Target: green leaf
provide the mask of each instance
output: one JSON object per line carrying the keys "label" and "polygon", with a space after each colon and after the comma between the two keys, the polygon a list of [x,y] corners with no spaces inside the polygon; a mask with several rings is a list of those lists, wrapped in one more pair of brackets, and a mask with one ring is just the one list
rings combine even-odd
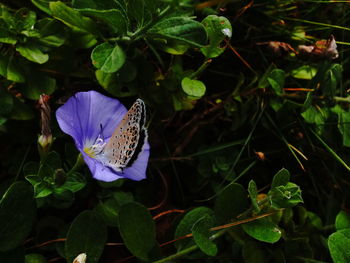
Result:
{"label": "green leaf", "polygon": [[284,93],[283,89],[285,80],[285,73],[283,70],[279,69],[273,69],[270,73],[267,78],[267,80],[276,94],[278,95],[282,95]]}
{"label": "green leaf", "polygon": [[[159,6],[156,7],[152,5],[152,0],[150,1],[138,0],[130,0],[126,2],[127,4],[128,15],[129,17],[134,19],[137,23],[137,29],[139,29],[147,26],[152,20],[152,12],[154,13],[155,12],[157,7],[159,8]],[[158,3],[160,4],[160,0]]]}
{"label": "green leaf", "polygon": [[68,190],[74,193],[79,191],[80,190],[85,187],[86,183],[86,177],[81,174],[77,172],[74,172],[68,175],[67,176],[65,181],[64,184],[59,187],[61,189]]}
{"label": "green leaf", "polygon": [[36,13],[32,11],[27,8],[21,8],[15,12],[14,17],[14,21],[16,24],[16,28],[18,32],[20,32],[26,30],[30,30],[33,28],[36,21]]}
{"label": "green leaf", "polygon": [[307,65],[305,65],[291,71],[291,76],[295,78],[300,79],[310,80],[316,75],[317,71],[318,70],[314,67]]}
{"label": "green leaf", "polygon": [[126,57],[124,51],[117,45],[114,46],[106,42],[95,47],[92,52],[91,55],[92,64],[97,68],[107,73],[112,73],[117,71],[122,67],[125,62]]}
{"label": "green leaf", "polygon": [[119,215],[119,225],[120,233],[125,244],[128,249],[134,256],[143,260],[148,260],[148,254],[155,245],[156,243],[156,239],[155,226],[152,217],[146,207],[138,203],[134,202],[131,202],[124,205],[120,208]]}
{"label": "green leaf", "polygon": [[[336,112],[338,116],[338,129],[342,137],[343,146],[350,147],[350,111],[342,109],[340,105],[338,105],[334,106],[338,108],[341,110]],[[334,111],[333,108],[332,111]]]}
{"label": "green leaf", "polygon": [[66,258],[68,262],[72,262],[77,255],[81,253],[87,253],[88,262],[93,263],[98,262],[99,259],[103,251],[107,237],[107,229],[105,224],[102,218],[96,213],[92,211],[82,211],[74,220],[71,225],[67,234],[67,238],[65,244],[65,252]]}
{"label": "green leaf", "polygon": [[47,261],[45,257],[43,255],[35,253],[33,253],[25,255],[25,263],[47,263]]}
{"label": "green leaf", "polygon": [[303,199],[302,199],[300,187],[293,183],[289,182],[284,186],[283,185],[272,188],[268,193],[268,197],[270,201],[272,207],[277,209],[284,208],[292,207],[298,204],[299,203],[303,202]]}
{"label": "green leaf", "polygon": [[[191,233],[193,227],[197,221],[207,216],[210,218],[214,215],[213,211],[209,208],[205,207],[197,207],[186,213],[179,223],[176,228],[175,235],[175,239]],[[176,247],[178,251],[179,251],[193,244],[193,240],[189,239],[181,239],[183,240],[178,240],[175,244]]]}
{"label": "green leaf", "polygon": [[26,43],[27,44],[21,44],[16,46],[16,50],[24,57],[33,62],[40,64],[42,64],[48,61],[49,57],[47,54],[42,53],[42,52],[38,47],[38,46],[34,44],[30,44]]}
{"label": "green leaf", "polygon": [[66,32],[63,24],[56,20],[49,18],[45,18],[38,21],[35,26],[36,28],[39,32],[40,34],[40,38],[36,41],[38,41],[42,44],[52,47],[58,47],[62,46],[65,42],[67,33]]}
{"label": "green leaf", "polygon": [[18,62],[14,56],[10,55],[10,56],[3,54],[0,53],[0,75],[11,81],[18,82],[23,82],[26,80],[25,79],[22,68],[21,67],[18,63]]}
{"label": "green leaf", "polygon": [[50,9],[50,4],[51,0],[31,0],[32,3],[38,8],[42,11],[50,15],[52,14],[51,10]]}
{"label": "green leaf", "polygon": [[328,239],[328,245],[331,256],[333,260],[333,262],[338,263],[346,263],[350,262],[350,250],[348,249],[350,246],[350,229],[344,229],[336,232],[330,235]]}
{"label": "green leaf", "polygon": [[181,84],[183,90],[188,96],[196,98],[200,98],[201,97],[205,94],[206,88],[203,82],[202,82],[198,80],[194,80],[187,77],[186,77],[182,79]]}
{"label": "green leaf", "polygon": [[113,198],[110,198],[104,202],[101,202],[95,206],[95,211],[100,214],[103,219],[104,219],[105,223],[109,226],[117,227],[118,225],[118,217],[120,206],[117,201]]}
{"label": "green leaf", "polygon": [[213,58],[219,56],[223,51],[224,53],[225,47],[220,46],[221,42],[226,38],[230,38],[232,34],[232,28],[231,24],[228,19],[222,16],[210,15],[203,19],[202,23],[208,35],[209,41],[209,46],[201,48],[201,52],[208,58]]}
{"label": "green leaf", "polygon": [[340,211],[337,215],[336,217],[335,226],[337,230],[341,230],[345,229],[350,228],[350,215],[344,211]]}
{"label": "green leaf", "polygon": [[108,10],[104,10],[84,9],[80,9],[79,12],[85,15],[92,16],[101,20],[107,24],[112,30],[114,34],[123,35],[127,32],[127,20],[124,16],[124,13],[121,11],[116,9]]}
{"label": "green leaf", "polygon": [[212,241],[210,240],[211,232],[210,234],[210,229],[213,225],[213,219],[210,215],[206,215],[200,219],[193,225],[192,230],[193,237],[195,242],[201,250],[201,251],[210,256],[215,256],[217,253],[217,248],[216,244]]}
{"label": "green leaf", "polygon": [[281,237],[282,233],[278,226],[272,222],[268,219],[264,218],[262,218],[251,222],[243,224],[242,227],[245,232],[250,236],[260,241],[266,242],[269,243],[274,243],[278,241]]}
{"label": "green leaf", "polygon": [[3,43],[9,44],[13,45],[16,44],[17,40],[15,34],[9,31],[7,27],[4,25],[0,24],[0,42]]}
{"label": "green leaf", "polygon": [[50,2],[49,5],[51,11],[53,16],[67,25],[74,28],[78,28],[79,29],[93,34],[97,34],[97,30],[95,24],[95,22],[89,18],[82,15],[77,11],[69,7],[63,3],[59,1],[55,2]]}
{"label": "green leaf", "polygon": [[22,244],[30,232],[36,215],[36,208],[35,201],[33,197],[33,188],[27,183],[22,181],[13,183],[3,196],[0,202],[0,251],[6,251],[13,249]]}
{"label": "green leaf", "polygon": [[249,208],[248,194],[244,188],[240,184],[231,184],[220,192],[217,197],[214,208],[215,213],[218,223],[224,223],[233,219],[238,215],[244,211]]}
{"label": "green leaf", "polygon": [[0,116],[9,115],[13,108],[13,99],[12,95],[7,92],[4,88],[0,88]]}
{"label": "green leaf", "polygon": [[49,95],[53,93],[55,91],[56,87],[56,80],[39,71],[34,68],[30,68],[25,71],[26,83],[20,85],[21,90],[25,97],[33,100],[37,100],[39,99],[41,94],[45,94]]}
{"label": "green leaf", "polygon": [[283,168],[275,174],[272,181],[271,188],[271,189],[279,186],[283,186],[287,184],[289,182],[290,178],[290,174],[288,170],[284,168]]}
{"label": "green leaf", "polygon": [[254,211],[254,212],[258,213],[260,210],[259,206],[257,202],[257,200],[258,192],[256,182],[255,184],[254,180],[252,180],[249,182],[248,189],[249,196],[251,200],[251,201]]}
{"label": "green leaf", "polygon": [[207,35],[204,26],[200,23],[189,18],[183,17],[173,17],[167,18],[162,20],[153,26],[147,33],[154,37],[169,39],[173,39],[182,41],[194,46],[201,47],[205,44],[207,39]]}
{"label": "green leaf", "polygon": [[320,125],[324,125],[326,122],[329,116],[329,109],[327,108],[323,108],[312,106],[311,106],[305,110],[305,111],[301,113],[302,117],[304,118],[306,122],[315,124]]}

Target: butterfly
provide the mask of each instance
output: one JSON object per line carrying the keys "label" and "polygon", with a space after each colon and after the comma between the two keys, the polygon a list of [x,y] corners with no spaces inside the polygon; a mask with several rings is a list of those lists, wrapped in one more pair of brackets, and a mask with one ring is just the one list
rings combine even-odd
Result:
{"label": "butterfly", "polygon": [[147,129],[145,128],[146,112],[145,104],[142,99],[137,99],[136,101],[125,115],[100,153],[103,164],[121,173],[126,168],[132,165],[132,163],[136,160],[138,155],[141,151],[143,146],[147,140]]}

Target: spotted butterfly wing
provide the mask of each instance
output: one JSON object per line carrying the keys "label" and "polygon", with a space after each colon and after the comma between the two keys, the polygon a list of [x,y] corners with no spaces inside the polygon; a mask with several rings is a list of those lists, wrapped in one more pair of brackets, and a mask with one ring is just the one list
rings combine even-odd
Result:
{"label": "spotted butterfly wing", "polygon": [[138,98],[136,101],[125,115],[122,120],[114,131],[112,135],[104,148],[102,152],[104,163],[107,166],[117,171],[123,171],[124,168],[130,166],[142,149],[143,144],[147,138],[147,132],[145,126],[145,120],[146,114],[144,101]]}

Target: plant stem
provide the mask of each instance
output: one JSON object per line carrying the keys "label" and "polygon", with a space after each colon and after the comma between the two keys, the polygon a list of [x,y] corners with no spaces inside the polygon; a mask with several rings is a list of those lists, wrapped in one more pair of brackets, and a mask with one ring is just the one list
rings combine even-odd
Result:
{"label": "plant stem", "polygon": [[67,174],[68,176],[74,172],[80,169],[80,166],[81,168],[84,164],[85,163],[81,153],[79,153],[79,155],[77,157],[76,161],[74,165],[71,169]]}

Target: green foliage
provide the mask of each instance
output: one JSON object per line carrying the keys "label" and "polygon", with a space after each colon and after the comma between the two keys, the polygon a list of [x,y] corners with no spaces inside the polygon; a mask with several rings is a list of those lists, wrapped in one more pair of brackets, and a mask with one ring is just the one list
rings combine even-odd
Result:
{"label": "green foliage", "polygon": [[67,239],[65,243],[65,256],[68,262],[73,262],[74,258],[81,253],[86,253],[89,259],[89,262],[98,262],[99,259],[104,249],[104,247],[107,237],[107,229],[101,217],[93,211],[84,211],[78,215],[72,223],[68,231],[67,235]]}
{"label": "green foliage", "polygon": [[132,254],[139,258],[144,260],[148,260],[148,254],[151,250],[156,244],[155,233],[155,227],[154,223],[150,214],[144,206],[138,203],[134,202],[124,204],[120,209],[118,220],[119,224],[120,233],[126,246]]}
{"label": "green foliage", "polygon": [[[130,256],[141,262],[328,262],[349,262],[349,232],[350,226],[348,185],[350,168],[349,55],[349,5],[340,1],[245,1],[90,0],[54,1],[47,0],[15,1],[0,3],[0,154],[1,162],[0,187],[0,262],[49,262],[57,258],[71,262],[79,253],[87,253],[87,262],[119,262]],[[55,117],[55,110],[77,91],[87,91],[92,89],[118,99],[127,106],[140,96],[147,104],[147,126],[151,151],[146,180],[139,182],[124,179],[109,183],[99,182],[92,178],[72,140],[59,130]],[[50,136],[46,150],[36,141],[44,135],[39,126],[49,129]],[[37,102],[42,94],[46,94],[51,113],[38,112],[44,107]]]}

